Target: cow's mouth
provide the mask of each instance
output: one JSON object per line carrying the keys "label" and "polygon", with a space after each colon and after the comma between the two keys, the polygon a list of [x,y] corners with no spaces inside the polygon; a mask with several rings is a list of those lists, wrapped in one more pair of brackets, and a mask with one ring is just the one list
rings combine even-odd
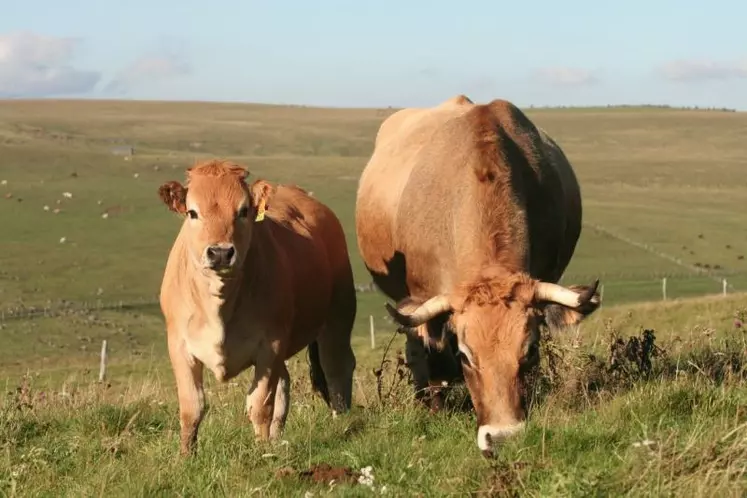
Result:
{"label": "cow's mouth", "polygon": [[209,270],[213,272],[218,276],[222,278],[229,278],[233,275],[235,270],[233,266],[223,266],[219,267],[210,267]]}
{"label": "cow's mouth", "polygon": [[202,271],[205,276],[212,277],[217,277],[222,280],[234,278],[236,270],[235,265],[224,266],[220,266],[204,265]]}

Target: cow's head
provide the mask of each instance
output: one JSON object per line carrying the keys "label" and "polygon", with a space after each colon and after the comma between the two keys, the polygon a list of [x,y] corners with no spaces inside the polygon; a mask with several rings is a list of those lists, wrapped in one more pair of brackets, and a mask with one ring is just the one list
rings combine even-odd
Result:
{"label": "cow's head", "polygon": [[222,277],[231,275],[243,262],[251,243],[255,221],[261,221],[275,189],[267,182],[259,180],[248,186],[245,181],[248,171],[239,165],[225,161],[207,161],[187,170],[187,187],[175,181],[166,182],[159,189],[159,195],[170,210],[186,216],[185,226],[188,249],[196,265],[206,273],[216,274]]}
{"label": "cow's head", "polygon": [[578,323],[599,307],[598,280],[590,286],[564,287],[553,283],[541,282],[521,273],[508,273],[495,269],[482,272],[478,278],[461,287],[452,295],[438,295],[426,301],[410,313],[404,313],[387,304],[387,309],[397,323],[406,328],[414,328],[438,317],[448,317],[448,325],[456,334],[465,378],[476,412],[478,424],[477,444],[486,455],[490,453],[494,444],[522,429],[526,415],[525,405],[524,374],[539,362],[539,326],[545,322],[551,329],[561,329]]}

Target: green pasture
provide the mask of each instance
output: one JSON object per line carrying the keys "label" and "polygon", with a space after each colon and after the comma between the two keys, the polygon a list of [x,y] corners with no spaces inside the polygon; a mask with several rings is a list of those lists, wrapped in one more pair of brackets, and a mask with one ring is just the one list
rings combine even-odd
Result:
{"label": "green pasture", "polygon": [[[8,101],[0,103],[0,454],[0,496],[548,496],[744,496],[747,491],[747,341],[747,217],[744,175],[747,168],[747,114],[667,109],[530,109],[527,114],[557,139],[575,166],[584,198],[584,232],[563,283],[587,283],[599,277],[604,288],[604,305],[579,328],[544,341],[541,369],[527,430],[503,446],[493,461],[477,452],[475,414],[456,411],[432,415],[413,402],[407,379],[396,372],[396,357],[403,351],[403,339],[386,319],[381,294],[361,291],[353,341],[357,362],[353,411],[334,419],[310,389],[304,352],[288,362],[292,377],[290,417],[282,442],[257,443],[242,409],[251,371],[222,386],[207,374],[208,409],[195,459],[179,459],[177,403],[156,296],[166,258],[181,221],[161,204],[156,192],[163,181],[184,179],[184,170],[198,160],[217,156],[238,161],[262,179],[299,184],[332,207],[345,226],[357,283],[370,282],[357,252],[353,222],[355,190],[378,126],[392,110],[332,109],[229,104],[91,101]],[[317,483],[304,472],[321,463],[354,473],[353,482],[322,477]],[[647,338],[646,329],[654,332],[657,355],[640,352],[634,338]],[[99,350],[106,339],[109,356],[105,382],[98,383]],[[356,474],[368,466],[375,479],[358,483]],[[113,148],[132,145],[134,156],[116,155]],[[369,342],[369,315],[374,317],[375,346]],[[381,395],[373,371],[383,368]],[[667,301],[662,301],[662,279],[667,278]]]}
{"label": "green pasture", "polygon": [[[333,208],[345,226],[357,280],[364,284],[370,280],[357,253],[354,229],[354,201],[358,177],[367,160],[378,125],[391,110],[344,110],[228,104],[139,102],[13,101],[0,104],[0,182],[3,257],[0,266],[0,308],[67,300],[116,302],[156,296],[167,252],[179,226],[179,219],[162,206],[155,192],[165,180],[184,179],[184,170],[197,160],[212,157],[228,158],[243,163],[258,177],[301,185]],[[747,116],[741,113],[670,110],[527,110],[530,117],[556,137],[574,165],[583,190],[585,228],[564,283],[602,279],[608,304],[661,298],[661,278],[669,275],[670,297],[721,292],[721,279],[726,277],[730,291],[747,290],[747,211],[738,208],[747,202],[743,178],[747,157]],[[129,158],[113,154],[114,147],[133,146],[135,155]]]}

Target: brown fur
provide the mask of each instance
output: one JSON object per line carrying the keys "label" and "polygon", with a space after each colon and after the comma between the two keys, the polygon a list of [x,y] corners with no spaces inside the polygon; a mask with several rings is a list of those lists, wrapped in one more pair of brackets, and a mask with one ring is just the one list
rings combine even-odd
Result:
{"label": "brown fur", "polygon": [[[166,322],[171,361],[177,381],[182,429],[181,444],[183,454],[191,451],[196,441],[197,430],[204,412],[202,366],[207,366],[221,382],[231,379],[250,366],[255,366],[255,376],[247,402],[247,409],[258,437],[276,437],[283,428],[287,411],[287,371],[284,361],[309,345],[312,383],[326,401],[338,412],[350,409],[355,358],[349,341],[356,312],[356,295],[344,233],[338,219],[331,210],[298,187],[282,185],[276,187],[261,179],[249,185],[244,181],[249,172],[235,163],[209,160],[188,170],[188,186],[169,181],[159,188],[160,199],[173,211],[188,214],[169,254],[161,290],[161,306]],[[235,248],[236,262],[227,275],[220,276],[202,263],[208,245],[231,243]],[[264,221],[254,221],[263,202],[267,209]]]}
{"label": "brown fur", "polygon": [[450,330],[457,334],[460,344],[467,345],[479,366],[466,367],[465,376],[480,420],[485,423],[511,425],[524,419],[519,393],[522,383],[518,372],[538,339],[537,327],[547,317],[552,324],[563,326],[576,323],[599,306],[593,304],[574,311],[557,304],[536,302],[533,295],[538,281],[557,282],[568,264],[580,234],[582,217],[580,190],[569,162],[555,142],[539,129],[515,106],[501,99],[479,106],[462,94],[430,109],[403,109],[383,121],[376,138],[376,147],[360,179],[356,207],[356,229],[360,253],[377,286],[404,311],[437,295],[447,295],[452,309],[436,320],[447,319],[447,325],[435,330],[427,323],[418,327],[417,335],[432,348],[443,348]]}
{"label": "brown fur", "polygon": [[508,272],[500,266],[491,266],[483,270],[477,279],[465,281],[455,289],[452,296],[453,307],[456,311],[463,312],[468,306],[473,305],[478,307],[503,306],[512,301],[517,301],[526,306],[531,305],[534,288],[534,282],[527,274],[516,272]]}

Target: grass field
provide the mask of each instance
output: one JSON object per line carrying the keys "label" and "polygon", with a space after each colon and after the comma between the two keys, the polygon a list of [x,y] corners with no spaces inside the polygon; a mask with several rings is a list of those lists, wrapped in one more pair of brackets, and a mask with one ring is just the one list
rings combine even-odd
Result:
{"label": "grass field", "polygon": [[[747,219],[744,174],[747,163],[747,114],[653,109],[604,109],[528,110],[528,115],[556,138],[572,161],[583,189],[585,229],[564,283],[603,281],[605,306],[579,332],[548,342],[536,405],[527,432],[508,444],[493,463],[476,452],[474,416],[462,413],[430,416],[412,404],[406,385],[379,400],[374,373],[393,331],[383,319],[383,299],[378,293],[361,293],[355,337],[358,363],[354,413],[333,420],[310,393],[304,357],[292,360],[292,404],[285,444],[256,445],[241,410],[248,376],[222,387],[209,380],[209,412],[201,429],[199,457],[185,463],[176,458],[178,422],[161,316],[153,304],[119,310],[96,310],[97,304],[155,300],[169,247],[179,227],[179,219],[165,209],[155,193],[164,180],[179,179],[196,159],[218,156],[240,161],[263,179],[300,184],[334,209],[345,225],[358,283],[370,281],[357,253],[353,223],[355,189],[377,128],[389,110],[343,110],[204,103],[17,101],[0,103],[0,311],[0,376],[6,387],[0,417],[0,494],[24,496],[236,496],[371,495],[367,485],[315,484],[293,473],[319,463],[374,470],[374,491],[397,495],[530,495],[739,496],[747,492],[747,387],[741,366],[746,358],[744,328],[734,324],[747,305]],[[626,338],[640,335],[643,328],[655,329],[657,341],[668,353],[642,375],[635,363],[610,371],[610,329]],[[13,319],[9,311],[27,307],[60,306],[62,300],[73,303],[72,310],[34,319]],[[661,298],[661,280],[666,275],[670,299],[721,293],[721,278],[728,280],[730,296],[635,304]],[[110,359],[107,384],[95,383],[101,339],[109,341]],[[368,345],[368,314],[378,325],[376,349]],[[111,152],[118,145],[133,145],[136,153],[127,160]],[[388,358],[403,346],[399,335]],[[387,383],[397,375],[385,369]]]}
{"label": "grass field", "polygon": [[[484,459],[475,448],[475,416],[459,412],[431,415],[414,405],[409,391],[388,364],[384,370],[383,400],[378,397],[374,369],[378,368],[390,333],[379,332],[377,349],[371,350],[364,334],[357,334],[354,345],[358,360],[353,412],[333,420],[320,400],[311,394],[303,355],[291,360],[291,410],[283,444],[257,444],[242,410],[248,375],[222,386],[207,377],[208,414],[202,426],[197,458],[184,462],[177,456],[179,431],[174,387],[163,342],[160,318],[150,314],[106,312],[13,322],[4,327],[0,360],[7,393],[0,414],[0,494],[22,496],[304,496],[307,491],[317,496],[364,496],[381,494],[382,485],[391,496],[743,496],[747,489],[747,396],[745,332],[734,325],[735,312],[745,314],[746,294],[732,296],[607,308],[583,326],[580,333],[557,338],[543,356],[547,396],[533,408],[527,431],[503,447],[495,461]],[[641,327],[655,327],[657,341],[666,351],[666,356],[653,358],[651,374],[642,375],[633,361],[613,370],[608,359],[612,330],[624,338],[641,335]],[[374,477],[373,490],[365,485],[315,483],[297,474],[320,463],[357,470],[370,466]],[[97,384],[98,347],[103,338],[109,340],[111,357],[107,383]],[[549,350],[560,356],[554,376],[548,366]],[[403,341],[398,335],[388,358],[393,360]]]}
{"label": "grass field", "polygon": [[[3,250],[1,309],[22,303],[40,305],[48,300],[109,301],[155,296],[168,249],[179,227],[178,219],[161,204],[155,191],[165,179],[183,179],[185,169],[199,158],[219,156],[242,162],[257,175],[274,181],[299,183],[332,207],[345,224],[358,282],[370,281],[357,255],[353,223],[355,189],[379,123],[391,110],[335,110],[247,105],[186,103],[58,102],[20,102],[4,102],[0,107],[0,138],[2,157],[0,196],[3,220]],[[564,281],[589,280],[598,276],[603,280],[607,304],[661,298],[661,277],[669,275],[669,297],[721,292],[721,276],[727,276],[731,291],[747,290],[747,212],[734,207],[745,205],[747,194],[743,179],[747,157],[747,114],[669,110],[591,110],[530,110],[529,115],[556,137],[573,163],[583,188],[586,229]],[[110,152],[117,143],[134,145],[136,154],[128,161]],[[624,241],[620,237],[651,247],[649,251]],[[694,265],[711,267],[707,275]]]}

